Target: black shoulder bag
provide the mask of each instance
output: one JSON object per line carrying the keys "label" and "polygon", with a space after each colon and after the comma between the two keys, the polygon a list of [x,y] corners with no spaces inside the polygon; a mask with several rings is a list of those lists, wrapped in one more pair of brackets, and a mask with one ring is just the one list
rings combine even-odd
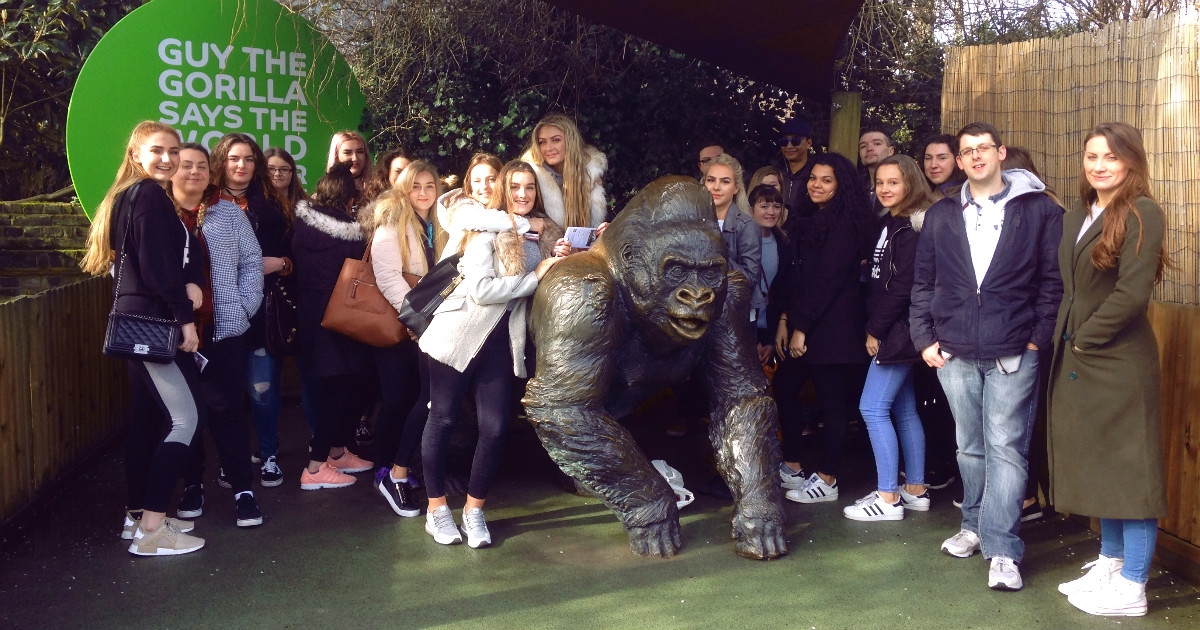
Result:
{"label": "black shoulder bag", "polygon": [[460,256],[455,254],[439,262],[407,293],[399,313],[399,320],[418,335],[423,334],[431,322],[436,310],[463,280],[463,276],[457,269]]}
{"label": "black shoulder bag", "polygon": [[120,289],[121,278],[127,255],[126,244],[132,225],[132,210],[140,182],[128,191],[128,203],[121,203],[122,207],[128,206],[128,216],[125,234],[122,239],[120,259],[116,267],[113,304],[109,314],[104,343],[103,354],[108,357],[158,363],[168,363],[173,362],[179,341],[180,327],[177,321],[130,313],[122,313],[117,310],[117,302],[121,294]]}

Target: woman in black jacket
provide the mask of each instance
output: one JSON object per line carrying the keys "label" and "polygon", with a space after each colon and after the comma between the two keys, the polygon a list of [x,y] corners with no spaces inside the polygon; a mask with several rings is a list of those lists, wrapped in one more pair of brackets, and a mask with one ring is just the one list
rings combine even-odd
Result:
{"label": "woman in black jacket", "polygon": [[[776,336],[777,353],[788,362],[799,362],[800,368],[788,367],[798,386],[811,377],[824,427],[822,433],[822,458],[818,467],[799,488],[788,490],[785,498],[801,503],[834,501],[838,495],[836,476],[845,444],[847,429],[861,390],[863,364],[866,358],[861,341],[865,319],[860,278],[873,216],[853,165],[837,153],[816,156],[807,186],[808,195],[798,210],[802,218],[795,223],[796,272],[792,277],[790,302]],[[798,461],[797,445],[803,428],[796,414],[782,413],[781,417],[786,461]]]}
{"label": "woman in black jacket", "polygon": [[[877,466],[877,489],[843,510],[847,518],[861,521],[902,520],[905,509],[928,511],[930,503],[924,483],[925,437],[917,409],[913,383],[913,367],[921,358],[909,335],[908,314],[918,233],[924,213],[935,200],[916,162],[906,155],[887,157],[877,166],[875,188],[877,198],[888,212],[878,220],[879,232],[870,263],[870,285],[866,331],[866,350],[872,357],[859,406],[867,427]],[[897,486],[899,450],[903,450],[907,482],[903,488]]]}
{"label": "woman in black jacket", "polygon": [[[183,533],[192,530],[192,522],[166,518],[166,508],[201,421],[201,406],[197,404],[198,377],[194,354],[199,342],[193,311],[200,306],[202,274],[197,247],[165,189],[179,165],[179,135],[171,126],[146,120],[133,130],[116,180],[96,210],[81,268],[95,275],[116,273],[118,280],[114,288],[115,310],[177,321],[183,334],[174,361],[166,364],[129,360],[133,410],[126,446],[126,472],[129,494],[122,539],[132,540],[128,551],[135,555],[179,555],[203,548],[205,540]],[[170,431],[162,437],[162,419],[170,419]]]}
{"label": "woman in black jacket", "polygon": [[301,477],[301,488],[306,490],[347,487],[356,480],[348,474],[370,471],[374,465],[344,448],[354,437],[354,429],[367,395],[366,383],[371,365],[368,346],[320,325],[345,259],[363,257],[367,245],[364,227],[352,218],[349,211],[357,192],[349,164],[337,163],[319,181],[311,201],[303,200],[297,205],[292,245],[297,277],[296,293],[298,302],[299,366],[304,386],[315,417],[315,428],[310,446],[309,462]]}

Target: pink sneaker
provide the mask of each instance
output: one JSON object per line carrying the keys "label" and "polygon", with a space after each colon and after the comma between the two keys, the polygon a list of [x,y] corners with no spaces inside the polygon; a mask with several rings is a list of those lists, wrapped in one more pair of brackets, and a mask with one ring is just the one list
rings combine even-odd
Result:
{"label": "pink sneaker", "polygon": [[317,473],[311,473],[305,468],[302,473],[300,481],[302,490],[313,490],[327,488],[341,488],[353,485],[357,479],[349,475],[342,473],[328,462],[321,464]]}
{"label": "pink sneaker", "polygon": [[334,458],[331,456],[327,459],[327,463],[335,468],[340,472],[349,474],[365,472],[373,470],[374,466],[372,462],[362,459],[350,451],[346,450],[340,458]]}

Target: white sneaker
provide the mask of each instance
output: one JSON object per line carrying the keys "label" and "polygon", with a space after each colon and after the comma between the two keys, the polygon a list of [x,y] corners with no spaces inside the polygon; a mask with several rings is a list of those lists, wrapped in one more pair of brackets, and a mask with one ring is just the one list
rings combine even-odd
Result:
{"label": "white sneaker", "polygon": [[459,544],[463,541],[461,535],[448,506],[443,505],[433,511],[427,511],[425,529],[427,533],[431,535],[438,544],[447,545]]}
{"label": "white sneaker", "polygon": [[980,540],[977,534],[968,530],[962,529],[954,536],[944,541],[941,550],[950,555],[961,558],[968,558],[980,549]]}
{"label": "white sneaker", "polygon": [[793,471],[785,464],[781,463],[779,469],[779,473],[782,487],[788,490],[797,490],[801,488],[808,479],[802,468],[800,471]]}
{"label": "white sneaker", "polygon": [[1123,567],[1123,559],[1105,557],[1101,555],[1098,559],[1083,565],[1082,569],[1088,571],[1084,576],[1059,585],[1058,589],[1060,593],[1070,596],[1075,594],[1096,591],[1106,586],[1113,576],[1119,573]]}
{"label": "white sneaker", "polygon": [[792,501],[805,504],[833,501],[837,500],[839,494],[836,479],[832,485],[828,484],[816,472],[812,474],[799,489],[788,490],[784,497]]}
{"label": "white sneaker", "polygon": [[1011,559],[997,556],[992,558],[989,569],[988,586],[993,589],[1011,591],[1022,590],[1023,582],[1016,563]]}
{"label": "white sneaker", "polygon": [[488,529],[484,513],[481,508],[474,508],[463,512],[463,523],[462,530],[466,534],[468,546],[476,549],[488,546],[492,543],[489,529]]}
{"label": "white sneaker", "polygon": [[904,509],[899,501],[895,504],[889,504],[879,496],[878,491],[874,491],[843,509],[844,516],[849,519],[859,521],[895,521],[904,519]]}
{"label": "white sneaker", "polygon": [[902,485],[899,489],[900,502],[904,509],[916,511],[929,511],[931,503],[930,496],[928,490],[920,495],[914,495],[907,492]]}
{"label": "white sneaker", "polygon": [[1144,616],[1147,612],[1147,601],[1144,584],[1132,582],[1118,572],[1101,588],[1095,591],[1074,593],[1068,597],[1068,601],[1077,608],[1092,615],[1103,616]]}

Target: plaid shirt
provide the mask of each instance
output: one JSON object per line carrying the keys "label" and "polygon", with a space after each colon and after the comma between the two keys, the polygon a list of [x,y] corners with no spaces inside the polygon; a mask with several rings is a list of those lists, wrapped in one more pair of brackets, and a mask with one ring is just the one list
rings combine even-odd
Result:
{"label": "plaid shirt", "polygon": [[207,209],[201,231],[207,246],[211,268],[211,281],[214,311],[214,341],[241,335],[249,329],[251,319],[263,302],[263,279],[262,251],[246,214],[235,203],[221,199]]}

